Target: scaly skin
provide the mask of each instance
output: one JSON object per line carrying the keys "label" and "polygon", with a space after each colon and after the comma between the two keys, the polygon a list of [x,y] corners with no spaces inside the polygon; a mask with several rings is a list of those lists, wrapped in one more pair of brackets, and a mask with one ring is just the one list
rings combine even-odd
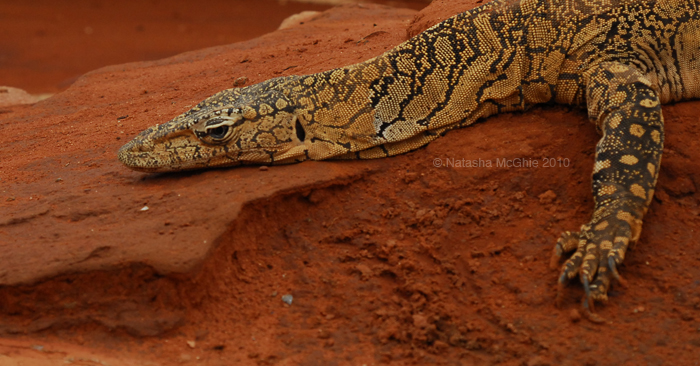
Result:
{"label": "scaly skin", "polygon": [[497,0],[472,10],[452,17],[382,55],[362,63],[311,75],[276,78],[252,86],[219,92],[170,122],[147,129],[119,150],[119,159],[127,166],[138,171],[159,172],[247,164],[284,164],[306,160],[375,158],[391,156],[419,148],[448,131],[496,113],[523,110],[535,104],[553,102],[584,107],[603,136],[597,147],[593,177],[594,215],[577,233],[565,232],[554,248],[553,265],[565,252],[576,251],[562,267],[560,290],[569,279],[579,276],[585,288],[584,309],[591,320],[603,320],[592,312],[593,300],[606,301],[611,279],[620,279],[617,268],[623,261],[627,247],[638,240],[644,215],[652,199],[660,164],[664,137],[661,104],[700,97],[700,20],[698,0]]}

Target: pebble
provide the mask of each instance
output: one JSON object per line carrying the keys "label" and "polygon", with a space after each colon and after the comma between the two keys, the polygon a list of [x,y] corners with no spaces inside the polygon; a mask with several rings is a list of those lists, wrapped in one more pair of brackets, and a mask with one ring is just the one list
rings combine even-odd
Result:
{"label": "pebble", "polygon": [[442,341],[438,340],[436,340],[433,345],[438,351],[442,352],[446,351],[449,347],[450,346],[446,343]]}
{"label": "pebble", "polygon": [[235,80],[233,84],[234,87],[240,87],[244,85],[245,85],[248,80],[248,78],[246,77],[240,77],[236,79]]}
{"label": "pebble", "polygon": [[285,294],[287,295],[283,295],[281,299],[282,299],[282,301],[288,305],[292,305],[293,300],[293,296],[290,294]]}
{"label": "pebble", "polygon": [[582,316],[578,309],[572,309],[569,313],[569,317],[571,321],[575,323],[581,320]]}
{"label": "pebble", "polygon": [[538,197],[541,204],[549,204],[553,202],[557,197],[557,195],[551,190],[549,190],[539,195]]}
{"label": "pebble", "polygon": [[421,314],[414,314],[412,317],[414,326],[418,327],[419,328],[426,328],[430,325],[428,321],[427,317]]}

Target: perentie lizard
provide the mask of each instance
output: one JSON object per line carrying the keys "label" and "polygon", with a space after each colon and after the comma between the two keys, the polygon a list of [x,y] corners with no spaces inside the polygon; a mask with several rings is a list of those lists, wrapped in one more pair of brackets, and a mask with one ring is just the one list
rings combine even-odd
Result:
{"label": "perentie lizard", "polygon": [[312,75],[280,77],[251,86],[225,90],[206,99],[191,110],[162,125],[150,128],[122,147],[118,157],[127,167],[148,173],[245,164],[286,164],[305,160],[378,158],[399,154],[419,148],[452,129],[464,126],[495,113],[525,110],[534,104],[554,102],[585,107],[602,136],[597,146],[593,178],[594,213],[591,220],[575,233],[565,232],[554,247],[553,266],[564,253],[575,251],[563,266],[559,282],[559,295],[567,281],[579,275],[585,289],[584,309],[591,320],[602,320],[592,311],[593,301],[606,301],[611,279],[621,280],[616,268],[623,262],[627,247],[639,239],[643,217],[652,199],[660,165],[664,136],[661,104],[700,97],[700,17],[698,0],[497,0],[452,17],[387,52],[365,62]]}

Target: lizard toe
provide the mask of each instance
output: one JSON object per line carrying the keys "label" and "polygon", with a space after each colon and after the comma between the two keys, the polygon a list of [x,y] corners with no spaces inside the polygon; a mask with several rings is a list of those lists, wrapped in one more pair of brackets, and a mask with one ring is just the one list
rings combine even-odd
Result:
{"label": "lizard toe", "polygon": [[579,233],[575,232],[565,231],[561,235],[554,247],[553,253],[550,260],[550,268],[554,269],[558,267],[559,262],[563,255],[576,249],[579,241]]}
{"label": "lizard toe", "polygon": [[[595,314],[594,303],[599,302],[604,303],[608,302],[608,292],[613,281],[625,284],[618,271],[618,266],[623,262],[629,243],[633,241],[633,231],[627,221],[617,219],[608,215],[605,215],[582,227],[579,233],[564,232],[555,246],[554,255],[572,250],[574,240],[578,238],[576,250],[572,256],[562,266],[559,282],[557,298],[557,305],[561,305],[565,284],[570,280],[578,275],[584,288],[583,309],[587,318],[594,322],[604,322],[603,318]],[[551,263],[556,263],[553,258]]]}

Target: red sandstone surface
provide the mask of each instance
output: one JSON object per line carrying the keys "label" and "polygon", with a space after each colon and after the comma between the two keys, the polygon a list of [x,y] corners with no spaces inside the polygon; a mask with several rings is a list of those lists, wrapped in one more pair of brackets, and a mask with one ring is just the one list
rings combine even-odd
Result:
{"label": "red sandstone surface", "polygon": [[[191,52],[160,60],[109,66],[85,74],[66,90],[35,104],[0,108],[0,365],[175,365],[425,365],[695,365],[700,351],[700,247],[698,243],[700,162],[699,101],[664,106],[667,138],[657,195],[646,218],[641,241],[628,255],[621,272],[630,286],[612,288],[609,304],[597,307],[606,324],[593,324],[580,317],[581,285],[571,284],[563,308],[554,307],[557,273],[547,267],[552,248],[561,231],[577,229],[591,215],[590,177],[597,134],[583,111],[562,106],[540,106],[525,113],[502,115],[446,135],[420,150],[386,160],[310,162],[261,170],[253,167],[155,175],[131,172],[116,161],[116,149],[141,130],[176,116],[204,98],[245,77],[248,84],[283,75],[312,73],[357,62],[378,55],[440,20],[478,4],[474,1],[436,1],[421,12],[373,5],[332,8],[304,24],[243,42]],[[496,159],[538,161],[538,167],[496,168]],[[557,160],[556,167],[543,167],[544,161]],[[291,306],[281,299],[292,294]],[[466,160],[481,166],[464,167]]]}

